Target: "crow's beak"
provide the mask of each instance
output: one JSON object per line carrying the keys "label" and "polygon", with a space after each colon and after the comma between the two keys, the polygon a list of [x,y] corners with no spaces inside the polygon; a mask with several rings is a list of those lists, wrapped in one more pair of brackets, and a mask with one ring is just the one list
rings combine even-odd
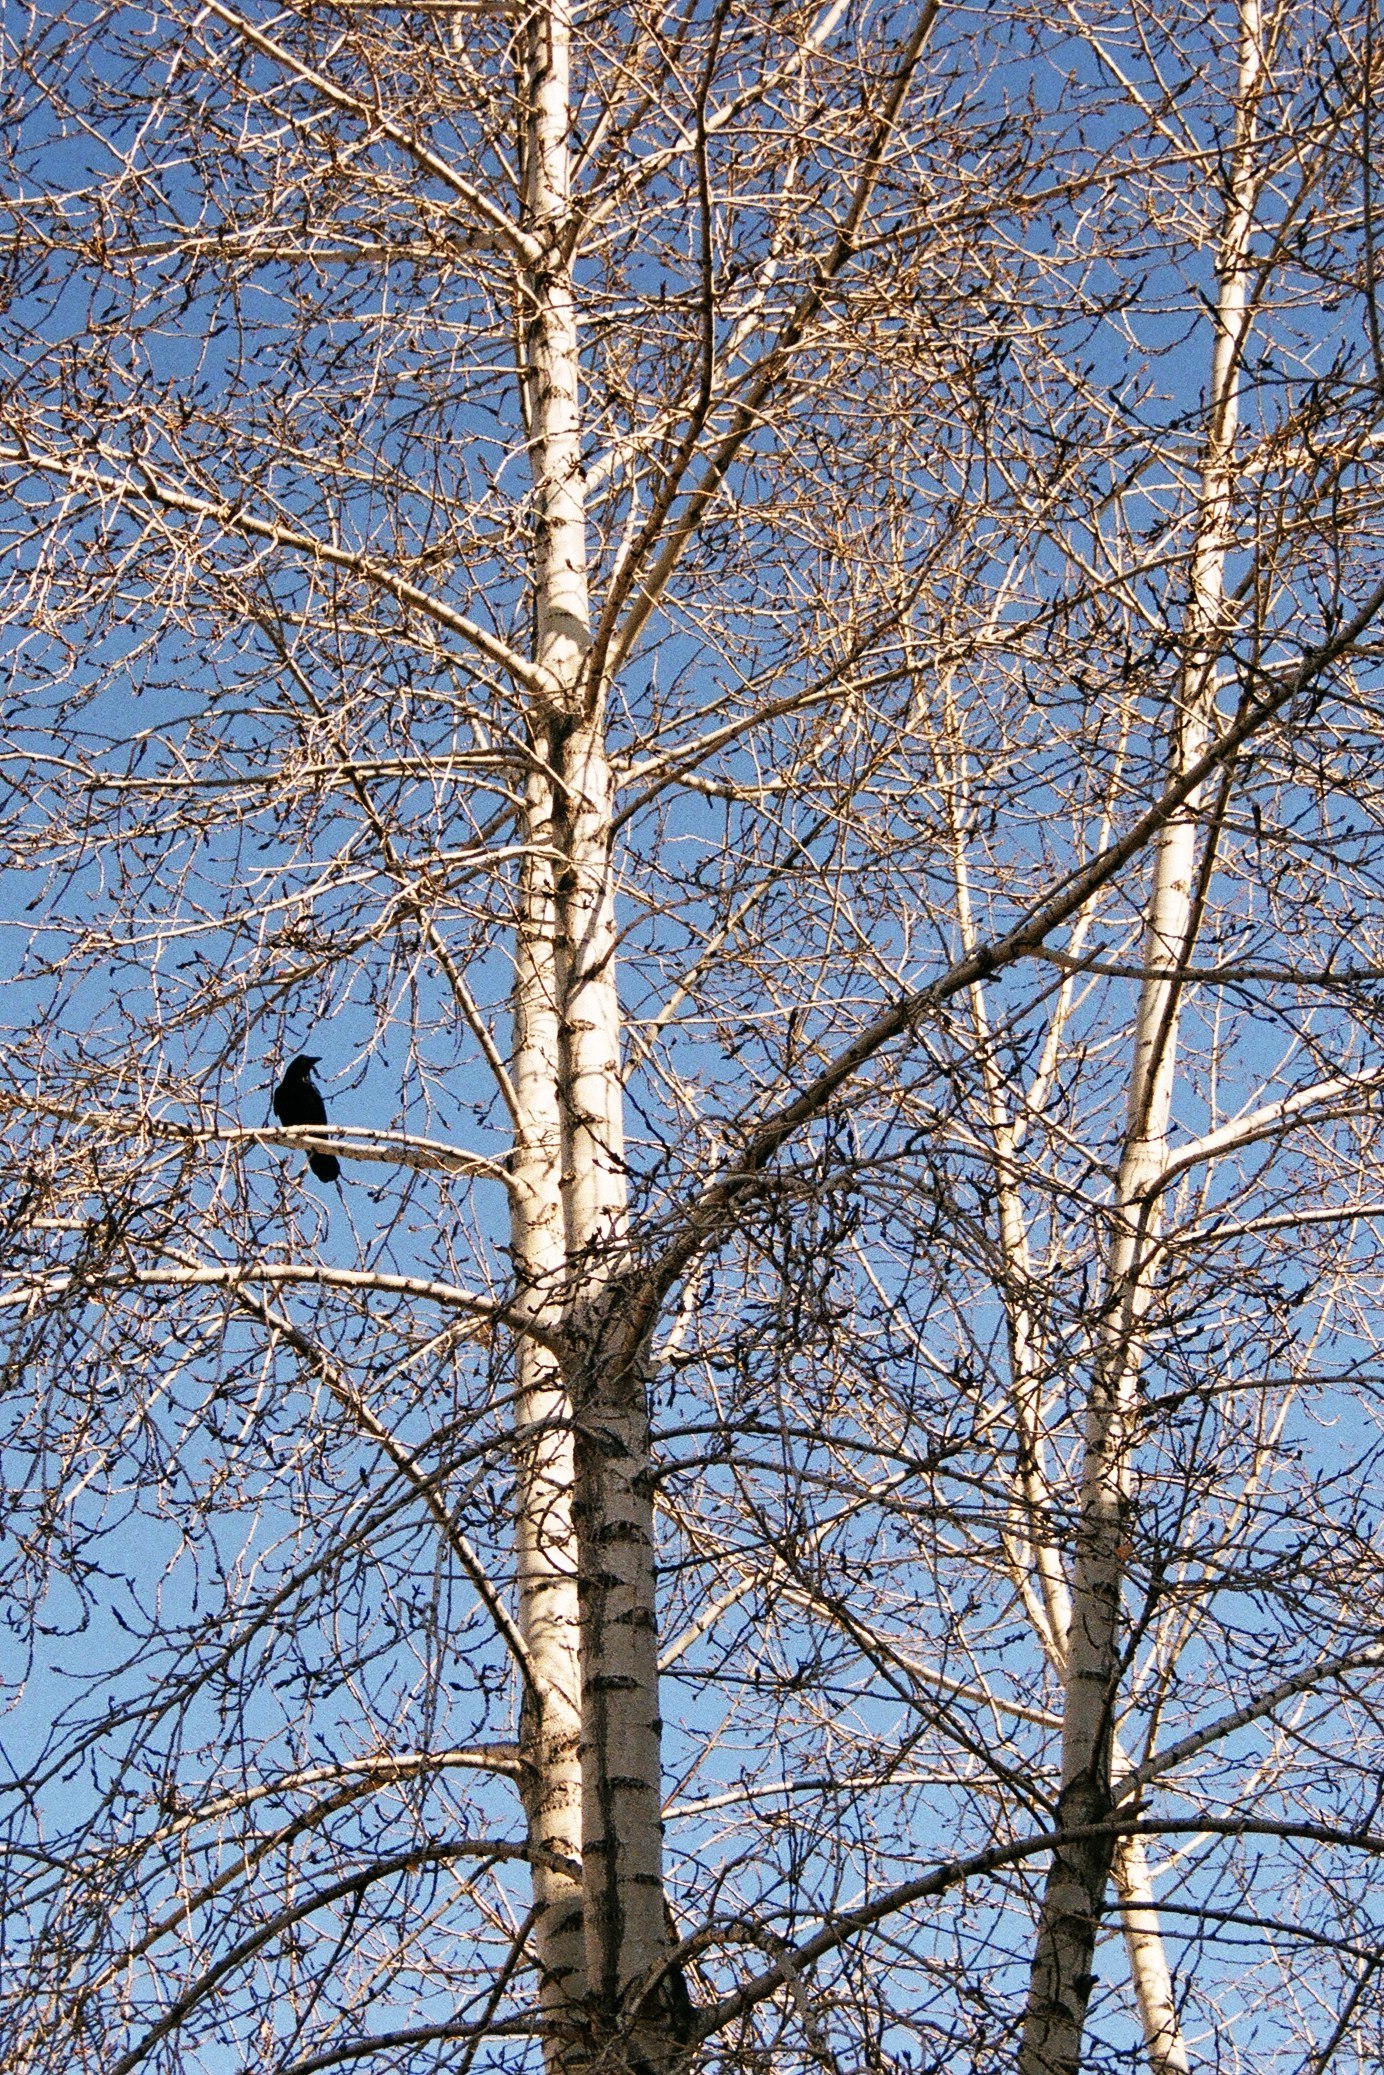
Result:
{"label": "crow's beak", "polygon": [[315,1067],[316,1064],[320,1063],[320,1055],[304,1055],[302,1063],[305,1068]]}

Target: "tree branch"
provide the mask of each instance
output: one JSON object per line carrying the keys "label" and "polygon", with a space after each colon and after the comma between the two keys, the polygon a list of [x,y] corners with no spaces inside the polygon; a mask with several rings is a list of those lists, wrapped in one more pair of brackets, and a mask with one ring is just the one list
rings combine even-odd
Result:
{"label": "tree branch", "polygon": [[[276,520],[260,517],[229,501],[209,499],[161,481],[147,464],[138,464],[140,479],[109,474],[88,462],[35,452],[21,433],[16,445],[0,448],[0,463],[59,478],[96,501],[124,507],[150,506],[210,522],[230,534],[267,543],[351,574],[446,628],[532,693],[550,692],[545,673],[508,644],[431,593],[424,591],[365,553],[324,540]],[[95,450],[109,467],[134,469],[128,459],[99,446]]]}
{"label": "tree branch", "polygon": [[544,249],[490,199],[430,148],[424,145],[379,110],[367,104],[312,67],[221,0],[204,0],[204,11],[232,29],[256,50],[267,56],[338,109],[355,117],[366,129],[389,140],[413,160],[416,165],[446,186],[487,226],[522,267],[533,267],[541,261]]}
{"label": "tree branch", "polygon": [[1335,635],[1308,651],[1297,668],[1270,679],[1257,697],[1245,696],[1234,719],[1124,832],[1032,905],[1003,936],[979,945],[928,985],[905,993],[853,1039],[809,1086],[749,1131],[737,1164],[716,1176],[683,1213],[682,1229],[636,1279],[627,1325],[638,1340],[645,1338],[666,1292],[714,1234],[725,1229],[742,1197],[759,1182],[770,1160],[788,1140],[822,1114],[837,1094],[881,1050],[977,983],[993,977],[1040,948],[1048,935],[1079,912],[1092,895],[1111,882],[1201,786],[1207,776],[1234,758],[1249,740],[1354,644],[1384,609],[1384,584],[1380,584]]}

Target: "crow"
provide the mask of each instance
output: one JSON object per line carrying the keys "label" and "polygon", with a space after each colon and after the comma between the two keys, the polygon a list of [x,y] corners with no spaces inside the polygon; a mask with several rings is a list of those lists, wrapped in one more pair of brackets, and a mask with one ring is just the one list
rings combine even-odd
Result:
{"label": "crow", "polygon": [[[273,1094],[272,1107],[277,1118],[284,1126],[326,1125],[327,1116],[323,1097],[311,1080],[311,1069],[320,1062],[317,1055],[300,1055],[292,1060]],[[313,1152],[308,1155],[310,1169],[316,1177],[325,1182],[338,1181],[340,1173],[340,1163],[334,1154]]]}

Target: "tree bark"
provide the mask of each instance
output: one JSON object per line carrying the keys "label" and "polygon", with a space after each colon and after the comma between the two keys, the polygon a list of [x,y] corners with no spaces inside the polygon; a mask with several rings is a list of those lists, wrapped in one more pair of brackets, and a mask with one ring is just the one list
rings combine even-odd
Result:
{"label": "tree bark", "polygon": [[[577,309],[572,276],[569,79],[571,22],[567,0],[553,0],[528,22],[524,227],[543,242],[544,257],[524,281],[525,398],[535,473],[535,656],[545,687],[532,735],[547,773],[531,780],[520,989],[527,1001],[525,1099],[536,1137],[521,1171],[533,1181],[535,1289],[543,1290],[547,1325],[561,1328],[568,1355],[561,1380],[539,1354],[524,1357],[539,1379],[525,1397],[550,1430],[531,1453],[526,1509],[554,1546],[528,1555],[534,1620],[563,1670],[544,1706],[535,1801],[568,1854],[579,1814],[581,1912],[566,1876],[534,1869],[554,1897],[545,1914],[545,1981],[566,1986],[559,2033],[574,2043],[578,2025],[604,2067],[662,2065],[679,2046],[671,1984],[649,1996],[647,2012],[627,2008],[631,1992],[654,1975],[669,1946],[662,1876],[661,1762],[656,1649],[654,1542],[643,1348],[619,1332],[618,1292],[626,1245],[627,1203],[613,871],[613,787],[605,740],[604,685],[591,681]],[[579,1739],[573,1744],[573,1697],[579,1701]]]}
{"label": "tree bark", "polygon": [[[585,2010],[586,1986],[581,1877],[582,1838],[580,1625],[575,1534],[572,1517],[573,1437],[570,1399],[557,1357],[531,1340],[520,1340],[516,1421],[517,1499],[517,1572],[520,1626],[529,1654],[533,1687],[524,1697],[521,1740],[522,1776],[536,1913],[533,1935],[544,2011],[552,2026],[546,2045],[549,2068],[562,2068]],[[520,1301],[547,1321],[562,1299],[566,1268],[561,1189],[561,1125],[554,1068],[559,1048],[551,784],[536,770],[527,790],[528,827],[517,935],[512,1076],[516,1105],[511,1201],[514,1268]]]}
{"label": "tree bark", "polygon": [[560,1050],[566,1228],[571,1294],[572,1393],[577,1415],[576,1508],[581,1591],[586,1962],[592,2008],[601,2034],[619,2033],[632,2067],[660,2066],[677,2050],[668,1980],[643,2011],[627,2007],[631,1991],[648,1978],[669,1949],[662,1871],[661,1756],[655,1603],[655,1562],[645,1346],[622,1320],[627,1211],[612,863],[612,792],[599,712],[567,733],[563,747],[559,956],[562,1009]]}
{"label": "tree bark", "polygon": [[[533,762],[525,790],[525,845],[516,928],[512,1081],[515,1097],[512,1208],[514,1266],[521,1300],[550,1331],[563,1315],[568,1275],[563,1191],[563,1127],[558,1078],[561,1020],[553,710],[573,699],[584,648],[586,581],[578,438],[575,325],[569,278],[559,252],[568,204],[567,97],[570,23],[561,4],[535,9],[528,23],[522,137],[524,228],[543,243],[544,257],[521,284],[524,400],[535,482],[534,653],[546,690],[529,719]],[[534,1933],[550,2071],[569,2066],[585,2031],[587,1999],[582,1884],[581,1688],[578,1559],[573,1514],[574,1448],[571,1400],[559,1360],[528,1341],[519,1348],[516,1449],[518,1477],[517,1569],[520,1615],[533,1681],[522,1712],[523,1786],[536,1913]]]}
{"label": "tree bark", "polygon": [[[1117,1692],[1121,1669],[1120,1609],[1131,1527],[1132,1453],[1139,1426],[1138,1387],[1159,1217],[1154,1184],[1164,1165],[1175,1078],[1181,981],[1198,929],[1197,847],[1202,795],[1197,791],[1165,826],[1156,841],[1145,928],[1144,977],[1135,1023],[1125,1143],[1115,1189],[1114,1227],[1085,1433],[1064,1703],[1059,1821],[1065,1830],[1101,1825],[1110,1815]],[[1217,666],[1227,635],[1223,570],[1229,545],[1239,378],[1249,323],[1249,241],[1253,221],[1255,118],[1262,64],[1258,0],[1242,0],[1235,128],[1220,248],[1207,433],[1168,773],[1173,778],[1195,766],[1214,729]],[[1113,1838],[1096,1834],[1055,1850],[1039,1915],[1019,2075],[1078,2075],[1098,1935],[1113,1856]]]}
{"label": "tree bark", "polygon": [[1121,1909],[1126,1955],[1136,1996],[1151,2075],[1189,2075],[1190,2063],[1178,2016],[1171,1977],[1149,1877],[1143,1838],[1122,1838],[1114,1853],[1113,1874]]}

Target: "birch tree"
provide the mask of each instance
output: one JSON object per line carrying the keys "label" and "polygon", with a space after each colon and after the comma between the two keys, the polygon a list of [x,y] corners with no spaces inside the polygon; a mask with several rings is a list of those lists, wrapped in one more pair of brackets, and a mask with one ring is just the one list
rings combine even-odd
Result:
{"label": "birch tree", "polygon": [[[1380,2030],[1377,1428],[1380,534],[1373,13],[1319,9],[818,5],[203,4],[16,16],[7,53],[4,371],[6,1038],[6,2064],[27,2069],[746,2069],[1194,2067],[1368,2065]],[[298,1051],[323,1056],[330,1127],[271,1128],[271,1087]],[[339,1193],[304,1178],[315,1147],[342,1159]]]}

